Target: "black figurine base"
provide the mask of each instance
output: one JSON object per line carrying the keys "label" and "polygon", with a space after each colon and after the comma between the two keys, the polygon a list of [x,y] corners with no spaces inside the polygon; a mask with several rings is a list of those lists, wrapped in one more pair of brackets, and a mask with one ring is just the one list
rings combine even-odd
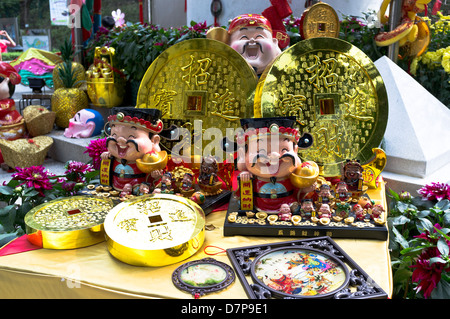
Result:
{"label": "black figurine base", "polygon": [[237,235],[252,236],[283,237],[311,237],[328,236],[334,238],[351,238],[366,239],[387,240],[388,236],[388,230],[385,224],[381,225],[377,224],[370,220],[362,221],[356,221],[348,224],[343,221],[338,222],[332,221],[327,225],[302,220],[296,225],[291,221],[276,221],[272,223],[266,218],[259,218],[255,211],[253,217],[247,217],[247,212],[240,210],[238,199],[233,195],[230,200],[224,225],[224,236],[233,236]]}

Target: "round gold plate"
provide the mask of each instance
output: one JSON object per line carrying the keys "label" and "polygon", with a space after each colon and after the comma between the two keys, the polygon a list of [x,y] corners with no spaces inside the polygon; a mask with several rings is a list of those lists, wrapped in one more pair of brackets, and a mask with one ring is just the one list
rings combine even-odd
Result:
{"label": "round gold plate", "polygon": [[253,117],[252,98],[258,81],[254,71],[242,56],[228,45],[212,39],[193,39],[183,41],[172,46],[159,55],[147,70],[142,80],[138,93],[136,105],[137,108],[155,108],[161,110],[163,119],[180,120],[184,123],[193,123],[194,119],[202,121],[202,129],[214,127],[224,130],[229,127],[240,127],[240,118]]}
{"label": "round gold plate", "polygon": [[386,90],[382,78],[372,61],[360,49],[345,41],[333,38],[314,38],[299,42],[285,51],[276,58],[271,67],[266,69],[260,80],[255,94],[254,113],[256,117],[296,116],[299,131],[312,133],[315,144],[306,150],[301,151],[300,155],[303,161],[314,161],[323,167],[323,176],[339,176],[342,163],[347,159],[357,159],[364,163],[373,156],[372,148],[379,147],[386,128],[388,116],[388,102]]}
{"label": "round gold plate", "polygon": [[108,249],[111,254],[120,261],[137,266],[147,266],[158,267],[175,263],[190,257],[204,244],[205,216],[203,210],[194,202],[181,196],[165,194],[156,194],[136,197],[117,205],[107,216],[104,224]]}
{"label": "round gold plate", "polygon": [[96,198],[88,196],[76,196],[59,199],[56,199],[38,206],[32,209],[26,214],[25,219],[27,237],[30,242],[42,248],[55,249],[71,249],[85,247],[101,242],[105,240],[103,225],[104,220],[107,214],[114,205],[111,199],[103,198]]}

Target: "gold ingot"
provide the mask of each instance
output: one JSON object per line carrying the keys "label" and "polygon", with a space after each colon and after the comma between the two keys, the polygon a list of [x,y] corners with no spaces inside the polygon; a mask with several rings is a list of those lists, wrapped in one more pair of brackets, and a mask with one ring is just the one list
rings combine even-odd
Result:
{"label": "gold ingot", "polygon": [[255,95],[254,111],[255,117],[295,116],[297,120],[296,125],[300,133],[307,132],[313,135],[314,143],[310,148],[298,152],[303,161],[313,161],[323,168],[322,176],[340,176],[341,168],[346,159],[357,159],[364,164],[372,155],[372,148],[378,147],[384,135],[388,117],[388,102],[386,90],[381,76],[372,61],[360,49],[345,41],[333,38],[313,38],[298,43],[281,53],[261,76]]}
{"label": "gold ingot", "polygon": [[311,161],[307,161],[298,166],[290,176],[290,180],[293,185],[298,188],[305,188],[313,185],[317,179],[319,175],[319,168],[316,163]]}
{"label": "gold ingot", "polygon": [[72,249],[84,247],[99,243],[105,240],[105,235],[103,227],[103,222],[109,210],[113,208],[114,204],[110,199],[85,196],[75,196],[50,201],[40,205],[30,210],[26,215],[24,221],[25,221],[27,237],[31,243],[39,247],[50,249]]}
{"label": "gold ingot", "polygon": [[143,172],[146,173],[150,173],[153,171],[157,170],[161,170],[165,168],[167,164],[168,160],[168,155],[166,151],[161,151],[153,155],[147,154],[146,153],[142,159],[137,159],[136,162],[137,167]]}
{"label": "gold ingot", "polygon": [[302,217],[301,219],[301,216],[297,215],[293,215],[291,218],[292,223],[297,226],[301,221]]}
{"label": "gold ingot", "polygon": [[112,256],[125,263],[137,266],[143,266],[158,267],[176,263],[189,258],[202,247],[205,236],[205,216],[202,208],[192,201],[181,196],[165,194],[156,194],[135,197],[119,204],[109,212],[105,220],[104,225],[108,250]]}
{"label": "gold ingot", "polygon": [[226,44],[229,44],[229,35],[227,30],[221,27],[214,27],[212,28],[211,28],[207,31],[206,36],[209,39],[217,40]]}
{"label": "gold ingot", "polygon": [[278,219],[278,215],[274,214],[272,214],[268,216],[267,219],[271,225],[275,224],[275,223]]}
{"label": "gold ingot", "polygon": [[[184,123],[193,123],[195,119],[201,121],[201,129],[205,130],[212,127],[222,129],[224,136],[227,128],[240,128],[240,119],[253,117],[252,96],[257,84],[257,76],[245,59],[237,52],[228,45],[212,39],[189,39],[173,45],[159,55],[146,71],[139,88],[136,105],[137,108],[153,108],[161,110],[163,120],[179,120]],[[188,129],[193,130],[195,125],[191,125]]]}
{"label": "gold ingot", "polygon": [[340,25],[339,18],[335,10],[329,5],[323,2],[319,2],[306,9],[302,15],[300,23],[300,30],[301,34],[304,39],[309,39],[319,37],[330,37],[337,38],[339,37]]}

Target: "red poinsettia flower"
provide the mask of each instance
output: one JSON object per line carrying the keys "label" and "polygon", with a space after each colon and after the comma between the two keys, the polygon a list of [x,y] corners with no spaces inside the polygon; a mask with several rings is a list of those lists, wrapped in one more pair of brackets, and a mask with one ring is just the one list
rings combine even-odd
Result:
{"label": "red poinsettia flower", "polygon": [[102,153],[107,151],[106,142],[106,138],[102,138],[100,139],[92,140],[88,146],[86,147],[86,151],[83,153],[88,153],[88,154],[92,159],[92,164],[95,170],[100,168],[101,160],[100,156]]}
{"label": "red poinsettia flower", "polygon": [[16,173],[12,174],[12,179],[15,180],[21,181],[20,185],[24,185],[29,188],[33,188],[39,192],[40,196],[44,196],[44,190],[50,190],[54,187],[50,181],[50,177],[53,175],[48,173],[43,166],[33,166],[25,168],[16,167]]}

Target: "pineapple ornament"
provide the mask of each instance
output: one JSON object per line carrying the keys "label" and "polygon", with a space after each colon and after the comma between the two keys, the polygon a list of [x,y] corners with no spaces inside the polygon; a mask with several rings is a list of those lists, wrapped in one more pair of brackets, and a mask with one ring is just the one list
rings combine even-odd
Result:
{"label": "pineapple ornament", "polygon": [[84,80],[80,81],[77,81],[75,75],[75,71],[71,62],[67,61],[62,63],[62,64],[58,70],[58,75],[62,82],[62,87],[55,90],[52,96],[51,103],[52,110],[56,113],[55,124],[61,128],[68,128],[70,120],[77,112],[88,107],[88,98],[85,92],[79,88],[81,82],[85,82]]}
{"label": "pineapple ornament", "polygon": [[64,61],[72,64],[73,74],[75,80],[76,86],[74,87],[85,89],[86,84],[85,79],[85,69],[83,65],[77,62],[73,61],[74,50],[72,44],[70,40],[66,40],[60,48],[61,56],[63,62],[59,63],[56,65],[52,73],[53,77],[54,87],[54,91],[64,86],[62,80],[60,76],[59,71],[63,66]]}

